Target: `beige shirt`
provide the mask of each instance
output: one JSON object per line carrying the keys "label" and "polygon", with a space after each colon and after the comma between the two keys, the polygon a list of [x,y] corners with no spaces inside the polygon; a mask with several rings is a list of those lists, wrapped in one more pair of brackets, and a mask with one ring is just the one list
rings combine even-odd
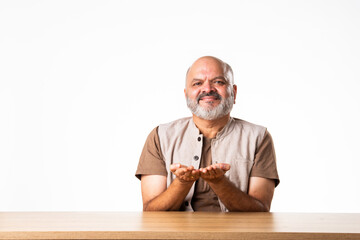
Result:
{"label": "beige shirt", "polygon": [[[136,177],[141,179],[141,175],[160,175],[167,176],[167,172],[160,145],[160,142],[158,134],[158,127],[156,127],[149,135],[146,141],[141,155],[136,173]],[[254,163],[250,176],[253,177],[261,177],[275,180],[274,181],[277,186],[279,182],[279,178],[277,173],[275,152],[273,142],[270,134],[266,131],[263,139],[256,152]],[[195,183],[195,188],[193,197],[191,203],[194,211],[220,211],[219,201],[216,195],[206,182],[200,178]],[[204,137],[203,142],[201,160],[199,168],[211,165],[212,161],[211,144],[212,139],[208,139]]]}

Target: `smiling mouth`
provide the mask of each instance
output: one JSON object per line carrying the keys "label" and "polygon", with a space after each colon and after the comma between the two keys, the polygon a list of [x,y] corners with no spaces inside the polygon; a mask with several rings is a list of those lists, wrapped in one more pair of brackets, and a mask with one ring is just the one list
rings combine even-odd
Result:
{"label": "smiling mouth", "polygon": [[210,102],[216,101],[219,100],[218,98],[214,97],[202,97],[204,98],[200,98],[199,101]]}
{"label": "smiling mouth", "polygon": [[211,103],[215,101],[221,100],[221,96],[217,93],[215,92],[212,92],[208,93],[204,93],[199,95],[197,99],[198,104],[201,100],[202,101],[206,102]]}

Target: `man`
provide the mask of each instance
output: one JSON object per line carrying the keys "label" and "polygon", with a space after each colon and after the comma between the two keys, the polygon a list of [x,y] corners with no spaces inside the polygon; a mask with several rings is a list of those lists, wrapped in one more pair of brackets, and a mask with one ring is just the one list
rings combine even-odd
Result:
{"label": "man", "polygon": [[207,56],[197,59],[188,70],[186,77],[186,85],[184,91],[188,107],[192,113],[192,118],[180,119],[170,123],[160,125],[152,131],[148,137],[141,155],[136,175],[141,181],[141,185],[144,211],[180,210],[193,211],[269,211],[275,187],[279,182],[276,166],[275,154],[272,139],[266,128],[238,119],[230,117],[230,112],[236,99],[237,87],[234,83],[232,70],[229,65],[214,57]]}

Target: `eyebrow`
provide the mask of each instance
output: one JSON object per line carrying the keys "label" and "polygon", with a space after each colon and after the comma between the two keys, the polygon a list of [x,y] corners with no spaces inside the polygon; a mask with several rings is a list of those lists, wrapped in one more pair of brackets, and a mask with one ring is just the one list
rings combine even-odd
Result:
{"label": "eyebrow", "polygon": [[[212,81],[217,79],[221,79],[227,82],[229,82],[225,79],[226,78],[222,76],[218,76],[212,79],[209,80]],[[194,81],[200,81],[204,79],[199,79],[195,78],[191,81],[193,82]]]}

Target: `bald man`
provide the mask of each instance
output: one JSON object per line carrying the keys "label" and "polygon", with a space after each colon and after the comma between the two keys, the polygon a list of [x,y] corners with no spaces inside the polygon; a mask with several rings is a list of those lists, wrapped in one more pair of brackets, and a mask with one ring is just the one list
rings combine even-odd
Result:
{"label": "bald man", "polygon": [[270,211],[274,190],[279,181],[276,165],[276,158],[272,138],[266,128],[240,119],[230,117],[230,113],[235,102],[237,93],[237,87],[234,83],[232,69],[228,64],[215,57],[207,56],[198,59],[191,65],[186,74],[186,85],[184,91],[187,104],[192,113],[192,117],[179,119],[169,123],[159,125],[149,135],[144,146],[135,176],[141,180],[141,187],[144,211],[166,211],[170,210],[193,211]]}

